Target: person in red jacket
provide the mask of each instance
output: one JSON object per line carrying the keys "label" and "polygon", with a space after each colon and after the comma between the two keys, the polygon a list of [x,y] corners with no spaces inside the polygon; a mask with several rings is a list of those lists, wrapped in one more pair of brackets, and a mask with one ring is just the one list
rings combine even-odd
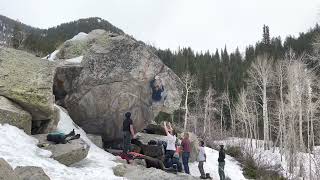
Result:
{"label": "person in red jacket", "polygon": [[182,151],[182,160],[184,168],[185,173],[190,174],[189,167],[188,162],[189,164],[189,159],[191,151],[191,149],[189,137],[189,133],[185,132],[187,133],[184,133],[184,137],[181,143],[183,153]]}

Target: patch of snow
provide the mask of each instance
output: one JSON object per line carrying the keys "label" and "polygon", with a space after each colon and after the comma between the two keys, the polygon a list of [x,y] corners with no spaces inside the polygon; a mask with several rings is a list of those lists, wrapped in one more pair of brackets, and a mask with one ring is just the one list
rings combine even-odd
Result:
{"label": "patch of snow", "polygon": [[100,23],[101,21],[100,17],[99,19],[96,20]]}
{"label": "patch of snow", "polygon": [[83,58],[83,56],[80,56],[78,57],[65,60],[66,62],[73,63],[81,63]]}
{"label": "patch of snow", "polygon": [[[205,151],[207,156],[207,160],[204,164],[204,169],[205,173],[210,173],[210,176],[214,179],[218,179],[220,178],[218,172],[218,163],[219,151],[206,147],[205,146]],[[245,180],[242,169],[239,164],[235,159],[230,156],[226,155],[225,162],[225,166],[224,171],[225,169],[225,175],[233,180]],[[200,173],[198,167],[198,162],[194,162],[189,164],[190,171],[191,175],[198,177],[200,176]]]}
{"label": "patch of snow", "polygon": [[[299,162],[294,169],[294,173],[289,173],[289,168],[285,158],[285,153],[281,156],[279,147],[273,147],[269,150],[264,150],[264,140],[258,140],[252,139],[252,141],[249,139],[232,137],[225,140],[219,141],[215,141],[215,144],[225,143],[226,146],[238,146],[253,154],[253,156],[258,164],[267,166],[281,166],[278,169],[283,175],[289,179],[296,179],[299,173]],[[297,153],[296,158],[297,162],[301,161],[304,172],[304,178],[311,179],[309,176],[310,172],[315,176],[315,174],[320,175],[320,169],[316,167],[320,163],[320,159],[317,159],[318,155],[320,158],[320,151],[319,147],[315,147],[312,154],[304,153]]]}
{"label": "patch of snow", "polygon": [[76,35],[71,39],[70,40],[72,41],[77,40],[81,40],[86,39],[88,34],[83,32],[81,32]]}
{"label": "patch of snow", "polygon": [[112,161],[116,158],[115,157],[94,145],[87,137],[85,132],[75,124],[69,116],[59,106],[60,113],[60,121],[58,125],[58,130],[63,132],[68,133],[74,128],[77,133],[81,134],[81,138],[83,139],[91,146],[87,158],[77,163],[70,167],[63,165],[51,158],[49,158],[52,152],[41,149],[37,147],[38,140],[26,134],[21,130],[16,127],[7,124],[1,125],[0,123],[0,157],[3,158],[14,168],[18,166],[35,166],[42,167],[45,172],[50,178],[52,180],[93,180],[91,179],[100,180],[117,180],[124,179],[121,177],[116,177],[113,173],[112,167],[116,166],[118,164]]}
{"label": "patch of snow", "polygon": [[59,50],[55,50],[55,51],[48,55],[42,58],[42,59],[46,59],[50,61],[54,61],[56,57],[57,53],[59,53]]}

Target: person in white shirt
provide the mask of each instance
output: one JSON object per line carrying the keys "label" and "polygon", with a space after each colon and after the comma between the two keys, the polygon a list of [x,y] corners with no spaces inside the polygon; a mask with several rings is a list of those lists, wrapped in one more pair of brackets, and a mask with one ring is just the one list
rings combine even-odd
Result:
{"label": "person in white shirt", "polygon": [[167,136],[166,141],[167,145],[165,153],[165,159],[164,163],[166,167],[167,168],[173,167],[172,166],[172,159],[176,150],[176,137],[174,133],[174,131],[171,125],[171,123],[170,122],[168,127],[165,121],[164,123],[164,128]]}
{"label": "person in white shirt", "polygon": [[200,141],[200,144],[198,158],[198,163],[199,161],[198,167],[201,175],[200,178],[202,179],[206,179],[206,175],[204,171],[203,166],[204,162],[206,162],[206,155],[204,145],[204,141]]}

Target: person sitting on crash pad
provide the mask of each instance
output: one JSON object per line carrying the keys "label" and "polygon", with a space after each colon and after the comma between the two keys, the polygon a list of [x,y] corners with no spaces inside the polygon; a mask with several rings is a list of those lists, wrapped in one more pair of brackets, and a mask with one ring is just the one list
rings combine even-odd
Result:
{"label": "person sitting on crash pad", "polygon": [[60,132],[53,132],[48,134],[47,136],[47,140],[53,142],[55,142],[57,144],[65,144],[69,141],[76,139],[79,139],[80,138],[80,134],[75,134],[74,128],[69,134],[67,134]]}
{"label": "person sitting on crash pad", "polygon": [[163,92],[164,92],[164,88],[161,82],[161,81],[157,75],[150,83],[152,90],[152,99],[155,101],[161,101]]}

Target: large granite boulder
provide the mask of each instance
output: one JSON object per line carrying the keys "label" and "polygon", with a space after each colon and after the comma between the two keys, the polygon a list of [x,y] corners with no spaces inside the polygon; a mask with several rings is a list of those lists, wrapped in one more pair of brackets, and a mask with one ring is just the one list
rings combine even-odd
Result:
{"label": "large granite boulder", "polygon": [[15,174],[21,178],[23,180],[50,180],[50,179],[45,173],[42,168],[33,166],[19,166],[14,169]]}
{"label": "large granite boulder", "polygon": [[23,51],[8,48],[0,47],[0,95],[8,98],[14,102],[18,104],[25,110],[29,112],[32,116],[32,121],[39,120],[47,120],[51,119],[54,111],[53,104],[54,104],[52,92],[54,73],[54,65],[52,62],[38,58],[33,55]]}
{"label": "large granite boulder", "polygon": [[0,180],[21,180],[15,173],[11,166],[2,158],[0,158]]}
{"label": "large granite boulder", "polygon": [[0,96],[0,123],[2,124],[7,123],[9,124],[17,127],[24,130],[27,134],[31,134],[32,118],[30,114],[22,109],[20,106],[14,103],[8,99],[2,96]]}
{"label": "large granite boulder", "polygon": [[[60,59],[65,59],[83,56],[81,63],[62,63],[57,69],[58,74],[56,74],[55,79],[57,86],[60,82],[60,87],[56,88],[62,95],[63,102],[73,120],[87,132],[89,133],[102,135],[105,143],[120,143],[122,138],[121,130],[125,112],[130,111],[136,130],[140,131],[150,122],[155,118],[160,111],[170,113],[179,108],[183,89],[180,79],[154,54],[152,49],[143,43],[138,41],[127,35],[120,35],[109,33],[103,30],[94,30],[85,37],[80,39],[70,40],[64,43],[57,56]],[[150,83],[156,76],[160,78],[165,90],[165,98],[159,102],[155,102],[151,100],[152,92],[150,87]]]}
{"label": "large granite boulder", "polygon": [[64,144],[56,144],[52,142],[46,140],[46,138],[47,134],[40,134],[32,136],[39,140],[38,146],[44,149],[51,151],[52,155],[51,157],[61,163],[68,166],[77,162],[78,162],[87,157],[90,147],[84,140],[80,139],[82,138],[73,140],[68,143]]}

